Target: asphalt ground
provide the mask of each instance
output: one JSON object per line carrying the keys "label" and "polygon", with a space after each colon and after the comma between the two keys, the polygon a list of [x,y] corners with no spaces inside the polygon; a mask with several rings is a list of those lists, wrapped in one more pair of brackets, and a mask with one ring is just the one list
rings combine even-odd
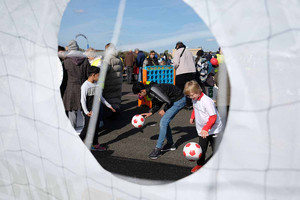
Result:
{"label": "asphalt ground", "polygon": [[[189,161],[183,156],[183,148],[186,143],[191,142],[198,142],[198,136],[194,125],[189,124],[190,115],[192,111],[183,109],[174,117],[170,124],[174,141],[177,147],[177,150],[164,153],[162,156],[155,160],[151,160],[148,156],[155,147],[158,138],[160,115],[157,113],[147,118],[142,128],[134,128],[131,123],[132,117],[137,114],[148,112],[149,108],[146,106],[137,107],[137,95],[134,95],[131,90],[132,86],[123,82],[122,97],[122,108],[120,112],[114,115],[110,111],[105,109],[105,115],[104,126],[99,133],[99,143],[105,145],[109,150],[102,152],[91,151],[101,166],[107,170],[117,175],[126,176],[148,180],[165,181],[175,181],[191,174],[191,170],[197,163]],[[212,152],[209,146],[206,158],[210,157]]]}

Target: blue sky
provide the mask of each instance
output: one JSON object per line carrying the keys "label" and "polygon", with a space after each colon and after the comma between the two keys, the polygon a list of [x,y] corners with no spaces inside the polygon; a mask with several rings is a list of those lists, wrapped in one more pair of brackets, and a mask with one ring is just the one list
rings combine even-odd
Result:
{"label": "blue sky", "polygon": [[[202,47],[205,51],[210,50],[215,51],[218,47],[214,37],[193,9],[180,0],[153,0],[149,1],[141,0],[127,0],[126,2],[117,48],[123,50],[138,48],[145,51],[154,50],[160,53],[166,50],[172,51],[177,41],[181,41],[190,48]],[[78,33],[81,33],[88,37],[90,47],[97,49],[104,49],[105,44],[111,42],[115,28],[119,8],[120,0],[71,0],[68,5],[64,13],[61,23],[59,35],[59,45],[66,46],[70,40],[75,38]],[[86,40],[80,36],[77,40],[80,47],[86,50]]]}

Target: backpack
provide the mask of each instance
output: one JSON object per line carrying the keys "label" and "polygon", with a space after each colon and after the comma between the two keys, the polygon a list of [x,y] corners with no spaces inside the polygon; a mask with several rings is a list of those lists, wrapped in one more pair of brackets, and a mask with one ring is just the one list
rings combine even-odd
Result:
{"label": "backpack", "polygon": [[203,83],[205,82],[208,76],[209,65],[209,61],[208,61],[204,58],[199,58],[201,59],[197,62],[196,67],[196,71],[198,72],[200,81]]}

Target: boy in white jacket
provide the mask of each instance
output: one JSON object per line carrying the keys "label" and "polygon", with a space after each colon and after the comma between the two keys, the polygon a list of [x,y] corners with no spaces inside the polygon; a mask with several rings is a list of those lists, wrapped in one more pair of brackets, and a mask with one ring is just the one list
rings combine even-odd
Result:
{"label": "boy in white jacket", "polygon": [[192,124],[196,123],[196,127],[199,138],[199,144],[202,149],[202,154],[201,158],[197,161],[197,165],[190,171],[193,173],[200,169],[205,163],[205,155],[209,142],[210,142],[213,148],[213,152],[216,149],[214,148],[216,135],[222,131],[223,127],[219,114],[212,99],[203,93],[201,87],[197,82],[193,80],[188,82],[185,84],[184,93],[187,97],[192,99],[193,105],[193,111],[190,119],[190,123]]}

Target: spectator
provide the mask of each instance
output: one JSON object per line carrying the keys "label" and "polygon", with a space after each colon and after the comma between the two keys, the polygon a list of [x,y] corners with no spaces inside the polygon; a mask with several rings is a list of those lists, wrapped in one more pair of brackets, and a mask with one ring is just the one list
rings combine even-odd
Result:
{"label": "spectator", "polygon": [[131,49],[130,49],[125,56],[124,62],[126,69],[127,78],[127,82],[128,84],[132,84],[133,80],[132,81],[133,77],[133,70],[135,63],[135,57]]}
{"label": "spectator", "polygon": [[64,47],[60,46],[58,46],[58,53],[59,61],[60,59],[58,66],[59,64],[58,71],[58,76],[60,85],[60,89],[61,97],[63,97],[66,87],[67,83],[67,73],[64,68],[64,60],[66,56],[66,51]]}
{"label": "spectator", "polygon": [[87,56],[91,66],[100,67],[101,67],[103,62],[102,57],[101,55],[97,56],[96,54],[96,50],[93,48],[89,48],[85,51],[85,55]]}
{"label": "spectator", "polygon": [[209,62],[211,60],[212,56],[211,52],[212,53],[210,50],[206,56],[206,58]]}
{"label": "spectator", "polygon": [[167,65],[166,61],[164,60],[163,59],[160,63],[161,66],[163,66]]}
{"label": "spectator", "polygon": [[64,61],[64,67],[67,74],[67,83],[65,91],[63,97],[63,101],[66,112],[73,127],[76,128],[77,116],[77,111],[81,111],[80,98],[80,88],[81,86],[87,78],[88,72],[88,67],[90,67],[89,61],[88,61],[87,57],[83,55],[83,53],[79,51],[79,46],[75,40],[71,40],[67,47],[69,51]]}
{"label": "spectator", "polygon": [[105,46],[105,54],[106,58],[104,60],[108,62],[107,65],[107,70],[106,77],[104,85],[103,93],[103,97],[111,104],[114,109],[118,111],[119,110],[121,106],[122,86],[122,71],[123,67],[122,62],[118,55],[118,53],[116,49],[113,44],[109,43]]}
{"label": "spectator", "polygon": [[[174,54],[173,63],[174,67],[176,70],[176,80],[175,84],[183,91],[185,83],[191,80],[195,79],[195,71],[196,73],[194,59],[192,53],[188,50],[187,50],[185,45],[181,42],[177,42],[176,46],[175,47],[176,50]],[[192,103],[190,99],[187,99],[187,103],[186,108],[188,109],[192,109]]]}
{"label": "spectator", "polygon": [[141,82],[143,78],[142,71],[143,73],[143,63],[145,59],[145,54],[137,48],[135,50],[136,55],[137,53],[136,61],[136,65],[138,69],[139,73],[138,74],[138,81]]}
{"label": "spectator", "polygon": [[155,53],[156,55],[155,51],[151,50],[153,51],[150,51],[150,53],[148,57],[144,60],[143,67],[148,66],[158,66],[159,64],[158,60],[159,59],[155,58]]}

